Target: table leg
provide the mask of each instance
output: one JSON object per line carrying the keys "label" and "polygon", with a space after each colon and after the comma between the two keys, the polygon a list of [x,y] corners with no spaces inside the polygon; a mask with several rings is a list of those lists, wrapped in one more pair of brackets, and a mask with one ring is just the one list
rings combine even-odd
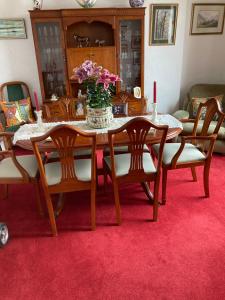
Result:
{"label": "table leg", "polygon": [[150,203],[151,204],[153,204],[153,195],[151,191],[150,190],[149,186],[147,182],[141,182],[141,185],[146,195],[147,196]]}
{"label": "table leg", "polygon": [[64,207],[65,202],[65,198],[63,193],[60,193],[59,196],[57,203],[56,209],[55,212],[55,217],[58,217],[62,211]]}

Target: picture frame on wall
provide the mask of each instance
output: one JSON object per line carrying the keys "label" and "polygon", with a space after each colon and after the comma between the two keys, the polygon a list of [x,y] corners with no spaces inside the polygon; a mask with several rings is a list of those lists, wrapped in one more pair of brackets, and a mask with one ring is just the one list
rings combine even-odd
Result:
{"label": "picture frame on wall", "polygon": [[150,45],[157,45],[155,46],[164,45],[173,45],[175,44],[176,36],[177,18],[178,14],[178,4],[151,4],[151,6],[150,11],[151,9],[150,18]]}
{"label": "picture frame on wall", "polygon": [[26,39],[27,37],[24,19],[19,19],[19,18],[17,19],[0,19],[0,39]]}
{"label": "picture frame on wall", "polygon": [[220,3],[216,4],[210,3],[205,4],[203,3],[196,3],[192,4],[192,14],[190,32],[191,35],[217,34],[222,34],[223,32],[224,24],[225,8],[225,4]]}

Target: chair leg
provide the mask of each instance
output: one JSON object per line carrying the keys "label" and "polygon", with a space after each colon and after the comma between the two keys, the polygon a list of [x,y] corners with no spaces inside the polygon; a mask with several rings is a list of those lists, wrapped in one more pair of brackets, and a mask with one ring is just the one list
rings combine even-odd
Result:
{"label": "chair leg", "polygon": [[167,181],[167,172],[168,172],[166,168],[163,168],[162,177],[162,204],[165,205],[166,203],[166,197]]}
{"label": "chair leg", "polygon": [[153,207],[153,220],[154,222],[157,221],[158,215],[158,203],[159,205],[158,201],[159,187],[159,180],[156,180],[154,186],[154,192]]}
{"label": "chair leg", "polygon": [[120,225],[121,223],[121,211],[120,207],[119,194],[118,185],[116,181],[114,179],[113,181],[114,197],[115,201],[116,213],[117,224]]}
{"label": "chair leg", "polygon": [[40,215],[43,216],[44,216],[44,213],[43,208],[41,203],[40,194],[39,183],[36,181],[33,183],[35,191],[35,195],[37,203],[38,210]]}
{"label": "chair leg", "polygon": [[197,182],[197,176],[195,167],[191,167],[192,177],[193,177],[193,181]]}
{"label": "chair leg", "polygon": [[46,192],[45,191],[45,196],[47,204],[48,211],[50,223],[53,235],[53,236],[57,236],[58,235],[57,230],[55,216],[53,207],[52,202],[50,195]]}
{"label": "chair leg", "polygon": [[210,165],[206,164],[205,163],[204,170],[204,185],[205,197],[209,197],[210,196],[209,189],[209,175]]}
{"label": "chair leg", "polygon": [[96,229],[96,186],[94,186],[94,189],[92,186],[91,193],[91,229],[94,230]]}

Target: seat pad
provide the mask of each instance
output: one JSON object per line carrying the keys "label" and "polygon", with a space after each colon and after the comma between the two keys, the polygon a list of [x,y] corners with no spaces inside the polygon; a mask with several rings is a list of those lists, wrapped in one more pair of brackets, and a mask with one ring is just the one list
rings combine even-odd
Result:
{"label": "seat pad", "polygon": [[[200,151],[192,144],[188,143],[186,143],[184,148],[177,162],[179,163],[183,163],[205,160],[206,156]],[[171,164],[171,162],[173,158],[177,152],[180,147],[181,143],[166,143],[164,147],[163,156],[163,163],[167,165]],[[158,155],[160,146],[159,144],[155,144],[154,146],[153,144],[153,149]]]}
{"label": "seat pad", "polygon": [[[118,154],[114,156],[115,158],[115,163],[116,175],[117,177],[127,175],[129,172],[130,167],[131,155],[130,153],[125,153],[127,154]],[[156,169],[155,167],[151,156],[150,153],[145,153],[144,151],[143,156],[143,167],[146,174],[152,173],[156,173]],[[104,159],[110,169],[111,169],[111,157],[109,156],[105,156]]]}

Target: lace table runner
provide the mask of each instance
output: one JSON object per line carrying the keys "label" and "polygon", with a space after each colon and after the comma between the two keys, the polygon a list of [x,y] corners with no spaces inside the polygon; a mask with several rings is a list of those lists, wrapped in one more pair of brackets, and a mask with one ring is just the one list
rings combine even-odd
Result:
{"label": "lace table runner", "polygon": [[[95,132],[99,134],[106,133],[109,131],[107,130],[115,129],[119,128],[127,122],[136,117],[125,117],[121,118],[114,118],[112,122],[109,127],[101,129],[94,129],[88,126],[86,120],[78,121],[53,122],[49,123],[43,123],[43,128],[39,128],[36,124],[26,124],[21,126],[15,134],[13,139],[13,143],[16,144],[17,141],[22,140],[28,140],[32,137],[36,137],[42,135],[55,126],[62,124],[66,124],[78,127],[82,130],[88,132]],[[163,125],[168,125],[170,129],[171,128],[183,128],[181,122],[172,116],[167,114],[163,115],[158,115],[158,124]],[[151,115],[147,116],[144,116],[145,118],[150,120],[151,122]]]}

